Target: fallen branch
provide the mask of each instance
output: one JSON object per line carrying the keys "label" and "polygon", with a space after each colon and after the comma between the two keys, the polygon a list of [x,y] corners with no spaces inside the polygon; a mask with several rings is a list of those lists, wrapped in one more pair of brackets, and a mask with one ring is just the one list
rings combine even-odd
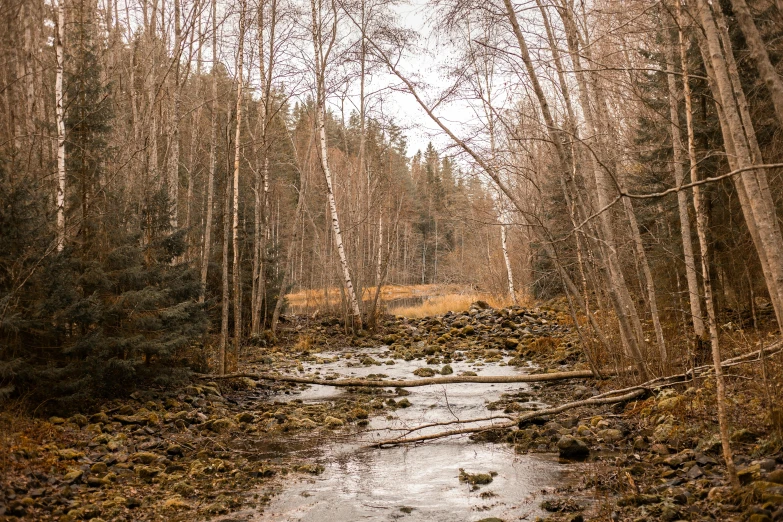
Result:
{"label": "fallen branch", "polygon": [[[715,368],[711,365],[698,366],[683,373],[653,379],[642,384],[622,389],[609,391],[591,398],[564,404],[560,406],[529,412],[519,416],[508,422],[500,424],[469,427],[413,437],[402,436],[373,443],[370,447],[381,448],[426,441],[458,435],[478,433],[490,430],[510,428],[521,423],[543,416],[557,414],[575,408],[583,406],[609,404],[624,402],[640,397],[651,391],[666,387],[691,381],[695,377],[701,377],[706,375]],[[762,351],[759,350],[723,361],[721,367],[730,367],[759,361]],[[764,355],[774,354],[783,350],[783,342],[779,341],[763,350]],[[444,424],[470,424],[490,420],[486,418],[467,419],[460,421],[452,421]],[[434,423],[409,429],[408,433],[439,425]]]}
{"label": "fallen branch", "polygon": [[304,377],[300,377],[271,373],[237,373],[220,376],[216,375],[195,374],[196,378],[213,380],[239,378],[248,378],[256,380],[265,380],[337,387],[374,387],[379,388],[397,387],[404,388],[435,385],[469,383],[501,384],[510,383],[522,383],[541,382],[593,377],[593,372],[589,370],[574,371],[540,374],[524,374],[509,376],[465,376],[439,377],[409,380],[379,380],[357,379],[340,379],[332,380]]}
{"label": "fallen branch", "polygon": [[[414,437],[399,437],[385,440],[374,443],[370,446],[377,448],[391,447],[399,445],[427,441],[456,435],[469,434],[490,430],[510,428],[522,422],[528,421],[541,416],[557,414],[577,407],[593,405],[613,404],[628,401],[642,396],[648,392],[644,389],[637,389],[623,395],[607,397],[596,397],[564,404],[556,407],[533,411],[523,414],[508,422],[488,426],[470,427]],[[469,419],[460,422],[465,423],[475,422],[479,419]]]}

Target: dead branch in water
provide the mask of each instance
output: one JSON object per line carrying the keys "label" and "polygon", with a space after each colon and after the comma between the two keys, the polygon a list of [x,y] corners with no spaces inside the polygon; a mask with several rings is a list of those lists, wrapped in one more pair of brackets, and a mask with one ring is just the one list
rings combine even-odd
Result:
{"label": "dead branch in water", "polygon": [[[628,401],[645,395],[648,391],[644,389],[637,389],[623,395],[606,397],[597,397],[568,403],[555,407],[529,412],[515,418],[511,421],[499,424],[464,428],[413,437],[398,437],[373,443],[371,447],[379,448],[390,447],[398,445],[427,441],[456,435],[477,433],[489,430],[510,428],[522,422],[528,421],[541,416],[552,415],[578,407],[593,405],[613,404]],[[467,423],[476,422],[482,419],[467,419],[459,423]]]}
{"label": "dead branch in water", "polygon": [[[428,424],[409,429],[404,436],[397,437],[373,443],[370,447],[381,448],[426,441],[458,435],[479,433],[490,430],[510,428],[523,422],[547,415],[553,415],[582,406],[611,404],[625,402],[642,396],[655,390],[689,382],[696,377],[706,377],[715,368],[711,365],[703,365],[679,374],[656,378],[639,385],[617,390],[612,390],[588,399],[567,403],[556,407],[533,411],[513,418],[507,422],[499,424],[468,427],[431,434],[412,437],[407,437],[410,433],[438,425],[461,424],[469,424],[493,419],[499,417],[469,419],[439,423]],[[725,368],[760,361],[761,349],[737,357],[725,360],[721,365]],[[779,341],[764,349],[763,354],[767,356],[783,351],[783,342]]]}
{"label": "dead branch in water", "polygon": [[554,381],[581,378],[593,378],[593,372],[589,370],[574,371],[540,374],[524,374],[509,376],[467,376],[439,377],[410,380],[379,380],[357,379],[337,379],[333,380],[294,376],[271,373],[237,373],[220,376],[216,375],[195,374],[197,378],[215,380],[237,378],[248,378],[256,380],[265,380],[337,387],[397,387],[404,388],[435,385],[469,383],[501,384],[512,383],[524,383]]}

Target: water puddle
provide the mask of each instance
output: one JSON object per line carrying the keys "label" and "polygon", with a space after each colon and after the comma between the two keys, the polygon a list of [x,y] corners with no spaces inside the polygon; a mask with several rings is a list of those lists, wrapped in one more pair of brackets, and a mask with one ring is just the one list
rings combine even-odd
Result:
{"label": "water puddle", "polygon": [[[556,455],[516,455],[508,445],[472,442],[467,436],[457,436],[411,446],[382,449],[370,448],[372,442],[402,435],[412,428],[424,424],[502,415],[501,411],[490,412],[486,406],[506,393],[530,392],[532,387],[526,384],[487,384],[472,383],[427,386],[409,389],[410,407],[397,409],[388,415],[373,418],[367,428],[345,442],[335,442],[317,447],[318,461],[325,469],[321,475],[284,483],[283,489],[261,513],[234,513],[231,520],[300,522],[319,521],[371,521],[414,520],[468,522],[494,517],[504,520],[532,520],[543,513],[539,506],[545,492],[566,481],[569,467],[558,463]],[[393,365],[349,367],[349,361],[359,362],[360,357],[338,359],[337,354],[320,354],[335,360],[305,370],[319,370],[322,375],[336,373],[343,377],[365,377],[372,374],[386,374],[388,379],[413,378],[412,371],[425,365],[423,361],[398,361]],[[350,392],[344,389],[321,386],[313,386],[296,394],[277,396],[276,400],[300,399],[305,403],[329,401]],[[480,375],[515,375],[525,370],[496,363],[476,365],[464,362],[450,362],[455,374],[471,370]],[[490,484],[475,488],[459,481],[460,468],[470,473],[496,473]],[[382,349],[361,351],[361,356],[368,355],[383,360]],[[421,434],[453,428],[453,424],[415,432]],[[481,423],[487,426],[506,419],[498,419]],[[528,402],[526,406],[536,408],[540,403]]]}

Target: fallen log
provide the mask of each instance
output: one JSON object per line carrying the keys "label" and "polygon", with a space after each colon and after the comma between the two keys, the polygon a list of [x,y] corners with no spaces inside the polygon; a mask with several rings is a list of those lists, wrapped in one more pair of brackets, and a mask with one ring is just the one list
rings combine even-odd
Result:
{"label": "fallen log", "polygon": [[[369,447],[380,448],[391,447],[399,445],[427,441],[457,435],[478,433],[490,430],[509,428],[529,420],[546,415],[552,415],[578,407],[592,405],[610,404],[624,402],[640,397],[655,390],[692,381],[696,377],[706,377],[715,367],[711,365],[705,365],[690,369],[683,373],[656,378],[641,384],[617,390],[611,390],[591,398],[564,404],[560,406],[529,412],[516,417],[510,421],[499,424],[469,427],[413,437],[408,437],[407,434],[434,426],[434,423],[408,429],[405,436],[393,438],[373,443]],[[721,366],[725,368],[760,361],[762,349],[723,361]],[[778,341],[763,350],[763,355],[767,356],[775,354],[783,350],[783,342]],[[488,418],[478,418],[447,422],[443,424],[469,424],[489,420]]]}
{"label": "fallen log", "polygon": [[[612,404],[629,401],[647,394],[647,389],[637,389],[623,395],[606,397],[596,397],[568,403],[555,407],[532,411],[516,417],[511,421],[498,424],[464,428],[413,437],[398,437],[373,443],[369,447],[384,448],[405,444],[421,442],[458,435],[476,433],[490,430],[510,428],[515,426],[522,422],[528,421],[541,416],[557,414],[575,408],[583,406]],[[461,422],[466,424],[479,421],[481,419],[467,419]]]}
{"label": "fallen log", "polygon": [[499,384],[543,382],[582,378],[592,378],[594,373],[590,370],[572,371],[541,374],[524,374],[508,376],[460,376],[438,377],[409,380],[375,380],[351,378],[334,380],[294,376],[271,373],[234,373],[221,376],[215,375],[195,374],[196,378],[213,380],[239,378],[248,378],[256,380],[265,380],[337,387],[374,387],[378,388],[397,387],[404,388],[435,385],[470,383]]}

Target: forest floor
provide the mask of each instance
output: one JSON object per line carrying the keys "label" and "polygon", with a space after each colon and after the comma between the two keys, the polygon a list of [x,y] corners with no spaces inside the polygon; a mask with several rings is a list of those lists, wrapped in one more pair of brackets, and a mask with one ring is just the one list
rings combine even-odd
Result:
{"label": "forest floor", "polygon": [[[322,402],[303,402],[295,396],[309,386],[239,378],[229,380],[194,379],[188,387],[138,391],[126,399],[108,402],[99,409],[67,417],[46,419],[8,410],[0,414],[0,520],[252,520],[253,518],[226,518],[226,514],[262,513],[273,498],[300,477],[321,474],[325,468],[318,459],[318,447],[355,438],[366,431],[371,419],[390,415],[411,405],[403,389],[355,387]],[[576,522],[581,520],[676,521],[676,520],[783,521],[783,438],[775,389],[762,375],[760,362],[732,367],[728,375],[733,448],[742,487],[729,488],[717,438],[714,383],[710,379],[688,382],[622,405],[583,407],[502,430],[485,431],[471,436],[474,445],[503,445],[517,454],[564,454],[564,448],[579,446],[588,456],[578,462],[560,459],[583,477],[577,482],[567,481],[543,493],[540,504],[541,519]],[[471,361],[479,372],[482,365],[519,366],[538,373],[588,368],[570,323],[562,308],[513,309],[471,308],[468,312],[422,319],[389,318],[375,335],[348,336],[336,320],[298,320],[286,324],[273,348],[249,347],[240,370],[247,373],[274,372],[336,379],[338,376],[317,369],[338,359],[349,367],[377,368],[368,378],[384,379],[384,369],[403,361],[419,361],[418,376],[450,374],[452,364]],[[595,382],[592,378],[520,386],[525,392],[506,395],[486,405],[488,411],[512,415],[539,408],[531,402],[556,405],[624,387],[630,383],[617,377]],[[763,373],[773,382],[783,374],[783,355],[777,353],[765,362]],[[366,349],[375,348],[376,357],[367,355]]]}

